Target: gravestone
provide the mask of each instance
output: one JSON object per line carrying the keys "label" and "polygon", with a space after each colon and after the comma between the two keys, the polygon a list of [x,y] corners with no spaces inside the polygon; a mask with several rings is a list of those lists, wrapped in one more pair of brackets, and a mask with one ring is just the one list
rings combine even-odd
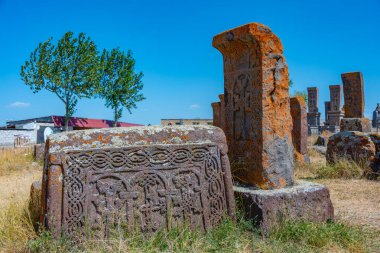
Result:
{"label": "gravestone", "polygon": [[345,118],[364,118],[364,86],[363,77],[361,72],[351,72],[349,73],[345,73],[341,74],[343,84],[344,94],[344,104]]}
{"label": "gravestone", "polygon": [[307,88],[308,96],[308,108],[307,117],[308,131],[309,135],[315,135],[319,134],[320,120],[320,113],[318,107],[318,88],[316,87],[309,87]]}
{"label": "gravestone", "polygon": [[252,23],[227,31],[215,36],[213,40],[213,46],[223,54],[224,69],[225,132],[230,149],[229,156],[236,179],[245,184],[258,186],[263,189],[281,188],[293,184],[293,147],[291,134],[292,126],[289,103],[289,80],[287,64],[283,55],[283,48],[280,40],[267,26],[256,23]]}
{"label": "gravestone", "polygon": [[325,101],[325,124],[327,124],[328,120],[328,112],[331,111],[331,102],[329,101]]}
{"label": "gravestone", "polygon": [[213,112],[213,125],[217,127],[221,127],[221,103],[219,102],[215,102],[211,104]]}
{"label": "gravestone", "polygon": [[341,85],[331,85],[329,86],[330,92],[330,103],[331,109],[328,113],[328,120],[327,122],[329,131],[335,133],[335,132],[339,132],[340,123],[341,119],[345,116],[341,109],[342,107],[341,101],[342,93],[342,89]]}
{"label": "gravestone", "polygon": [[372,126],[374,128],[379,128],[380,124],[380,103],[377,103],[377,106],[373,113]]}
{"label": "gravestone", "polygon": [[[293,151],[292,130],[299,128],[305,130],[306,118],[305,105],[295,105],[292,111],[304,109],[304,114],[300,113],[295,119],[301,123],[293,128],[289,95],[289,83],[288,70],[283,53],[283,48],[280,40],[267,26],[257,23],[251,23],[226,31],[214,37],[213,46],[223,54],[224,70],[224,85],[225,131],[229,148],[229,156],[233,173],[235,179],[234,192],[242,208],[244,215],[265,231],[278,225],[280,220],[299,219],[314,221],[325,221],[333,218],[333,209],[328,190],[325,186],[301,182],[293,183]],[[304,146],[300,146],[300,150],[305,151]]]}
{"label": "gravestone", "polygon": [[220,127],[224,132],[225,130],[225,109],[224,94],[220,94],[219,96],[220,102]]}
{"label": "gravestone", "polygon": [[114,225],[120,222],[129,229],[139,228],[143,233],[152,233],[161,228],[168,228],[181,223],[189,224],[192,229],[208,230],[219,223],[225,215],[234,216],[234,202],[231,177],[225,135],[221,129],[210,126],[177,126],[175,127],[133,127],[90,130],[62,133],[50,136],[47,143],[42,192],[42,203],[44,225],[51,230],[55,237],[59,237],[62,233],[72,235],[88,226],[101,236],[107,235]]}
{"label": "gravestone", "polygon": [[303,162],[309,162],[307,146],[308,128],[307,123],[307,119],[306,104],[303,98],[298,96],[290,98],[290,107],[293,124],[292,135],[294,147],[296,152],[295,157],[298,161]]}

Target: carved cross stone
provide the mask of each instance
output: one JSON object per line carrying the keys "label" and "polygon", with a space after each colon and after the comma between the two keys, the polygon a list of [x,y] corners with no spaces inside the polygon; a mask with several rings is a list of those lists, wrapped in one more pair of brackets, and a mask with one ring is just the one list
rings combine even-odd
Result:
{"label": "carved cross stone", "polygon": [[293,184],[293,147],[291,134],[292,126],[289,103],[289,83],[288,70],[283,53],[283,47],[278,37],[266,26],[256,23],[252,23],[224,32],[214,37],[213,44],[223,55],[224,68],[225,112],[225,131],[230,149],[229,157],[233,165],[234,177],[243,183],[256,186],[265,189],[281,188]]}

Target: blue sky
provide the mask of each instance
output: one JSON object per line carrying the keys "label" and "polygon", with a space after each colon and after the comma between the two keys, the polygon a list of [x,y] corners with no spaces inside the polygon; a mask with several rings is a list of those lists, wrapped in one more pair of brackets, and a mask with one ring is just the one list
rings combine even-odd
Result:
{"label": "blue sky", "polygon": [[[218,94],[223,93],[223,70],[221,54],[211,46],[213,36],[225,30],[251,22],[260,22],[269,26],[281,40],[283,44],[291,78],[294,84],[290,91],[305,90],[309,86],[318,86],[320,91],[319,107],[323,114],[324,102],[329,100],[328,85],[341,83],[341,72],[360,71],[364,74],[365,88],[366,115],[370,116],[380,98],[380,0],[352,1],[241,1],[237,0],[221,1],[148,1],[144,0],[122,1],[100,1],[96,0],[80,1],[32,1],[0,0],[0,21],[2,25],[0,43],[0,125],[4,125],[6,120],[11,120],[50,115],[64,115],[64,106],[54,95],[44,91],[35,95],[19,78],[20,67],[39,43],[51,37],[58,39],[67,31],[87,33],[95,42],[99,50],[119,47],[124,50],[131,49],[137,62],[137,70],[144,72],[144,94],[147,99],[139,104],[132,114],[125,112],[122,121],[146,124],[159,124],[160,118],[212,118],[212,112],[210,103],[218,100]],[[105,108],[102,100],[80,100],[75,116],[112,119],[112,110]]]}

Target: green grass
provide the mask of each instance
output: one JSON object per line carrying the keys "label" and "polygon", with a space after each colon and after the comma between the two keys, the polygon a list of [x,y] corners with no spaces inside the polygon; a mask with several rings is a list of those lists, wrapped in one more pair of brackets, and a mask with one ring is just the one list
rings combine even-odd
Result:
{"label": "green grass", "polygon": [[226,219],[217,227],[205,234],[199,231],[192,231],[185,227],[179,227],[166,231],[162,230],[150,237],[145,237],[139,233],[125,233],[116,229],[114,234],[108,239],[91,239],[78,238],[74,241],[64,238],[57,240],[53,239],[47,232],[43,232],[36,238],[28,242],[27,247],[28,251],[37,252],[157,252],[269,252],[369,252],[368,244],[371,239],[375,237],[374,233],[346,225],[333,223],[320,224],[303,221],[285,221],[265,236],[251,227],[251,223],[240,218],[237,222]]}

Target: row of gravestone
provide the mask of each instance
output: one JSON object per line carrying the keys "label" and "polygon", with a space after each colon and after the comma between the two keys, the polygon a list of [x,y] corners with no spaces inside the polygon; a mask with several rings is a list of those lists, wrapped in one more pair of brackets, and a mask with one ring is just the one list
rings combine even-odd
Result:
{"label": "row of gravestone", "polygon": [[[295,147],[304,155],[306,151],[306,106],[300,98],[289,99],[289,77],[281,43],[268,27],[257,23],[251,23],[215,36],[213,45],[222,52],[224,59],[225,87],[223,111],[214,119],[214,123],[223,122],[220,128],[209,126],[139,127],[78,131],[51,135],[46,143],[42,187],[40,222],[57,237],[63,233],[70,235],[87,226],[105,236],[115,224],[123,223],[128,227],[139,227],[141,231],[148,233],[156,231],[161,228],[186,223],[192,228],[207,230],[216,225],[226,216],[235,217],[234,198],[230,163],[234,178],[247,189],[280,189],[294,186],[293,169],[293,138],[302,140]],[[312,190],[297,186],[294,201],[283,201],[291,195],[285,191],[273,196],[282,202],[283,209],[288,209],[289,202],[297,205],[294,214],[299,216],[303,211],[308,214],[314,212],[316,219],[327,219],[333,216],[332,206],[327,189],[313,186]],[[322,209],[309,203],[319,204],[322,195],[327,211],[322,215],[312,210]],[[275,219],[279,214],[268,209],[263,215],[271,213]],[[306,195],[312,193],[314,197],[308,200]]]}
{"label": "row of gravestone", "polygon": [[352,131],[371,132],[371,123],[369,119],[364,118],[364,80],[361,72],[350,72],[341,74],[343,84],[344,98],[344,106],[341,105],[342,89],[342,85],[330,85],[330,101],[325,101],[325,123],[323,128],[320,123],[320,113],[318,109],[318,87],[308,87],[308,120],[309,134],[317,134],[325,130],[335,133],[341,131]]}

